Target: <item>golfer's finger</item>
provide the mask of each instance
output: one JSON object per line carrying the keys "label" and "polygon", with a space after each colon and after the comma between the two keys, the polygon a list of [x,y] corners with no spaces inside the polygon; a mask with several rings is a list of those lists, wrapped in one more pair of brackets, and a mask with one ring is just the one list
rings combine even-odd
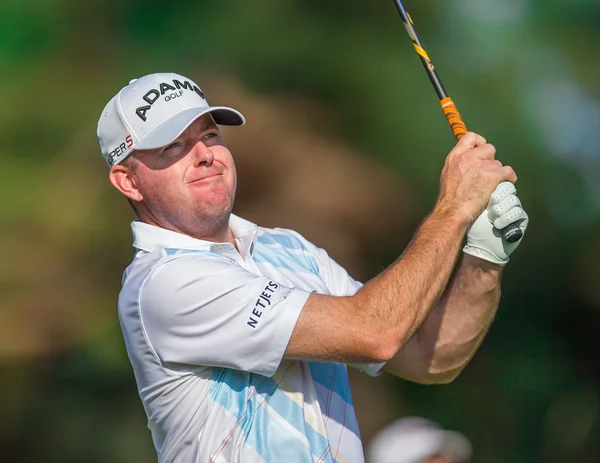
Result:
{"label": "golfer's finger", "polygon": [[476,147],[471,151],[478,159],[485,160],[490,160],[494,159],[496,152],[496,148],[490,144],[486,143]]}
{"label": "golfer's finger", "polygon": [[521,203],[519,199],[516,195],[510,195],[499,203],[491,207],[488,207],[488,213],[490,220],[494,221],[498,218],[515,208],[521,208]]}
{"label": "golfer's finger", "polygon": [[520,207],[514,207],[494,220],[493,223],[496,228],[500,230],[504,229],[506,227],[511,224],[516,222],[524,218],[524,210]]}
{"label": "golfer's finger", "polygon": [[513,183],[505,181],[500,183],[492,194],[490,198],[489,206],[494,206],[500,203],[504,200],[511,195],[515,195],[517,190]]}
{"label": "golfer's finger", "polygon": [[502,169],[501,174],[501,180],[506,181],[513,183],[513,184],[517,182],[517,176],[512,167],[508,166],[504,166],[500,169]]}
{"label": "golfer's finger", "polygon": [[486,139],[480,135],[473,132],[467,132],[455,146],[452,152],[458,154],[465,152],[478,146],[482,145],[486,143]]}

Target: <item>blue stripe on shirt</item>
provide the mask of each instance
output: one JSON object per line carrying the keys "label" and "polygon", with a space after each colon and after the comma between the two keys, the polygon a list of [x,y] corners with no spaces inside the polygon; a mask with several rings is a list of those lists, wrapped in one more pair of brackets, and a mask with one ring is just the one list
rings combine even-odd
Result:
{"label": "blue stripe on shirt", "polygon": [[[277,252],[286,256],[293,260],[312,273],[319,276],[319,268],[315,258],[311,256],[308,248],[300,239],[292,234],[288,233],[283,234],[262,232],[257,238],[257,243],[263,250],[266,249]],[[272,262],[275,266],[286,267],[285,265],[276,265],[281,262],[281,256]],[[271,257],[276,257],[271,254],[268,255]],[[291,250],[292,252],[287,252]]]}
{"label": "blue stripe on shirt", "polygon": [[285,248],[297,250],[309,251],[308,250],[304,243],[300,239],[293,235],[288,233],[284,234],[270,233],[265,232],[257,237],[258,242],[268,245],[275,245],[279,244]]}
{"label": "blue stripe on shirt", "polygon": [[313,380],[328,389],[336,393],[348,404],[353,406],[352,397],[348,390],[349,381],[346,366],[342,364],[315,362],[308,362],[309,367]]}
{"label": "blue stripe on shirt", "polygon": [[311,273],[318,276],[319,274],[316,262],[312,257],[287,253],[284,249],[280,249],[272,248],[261,243],[258,243],[253,256],[254,260],[259,263],[268,263],[278,268],[284,268],[293,272],[304,273]]}
{"label": "blue stripe on shirt", "polygon": [[262,377],[255,385],[258,394],[265,398],[269,406],[282,417],[285,421],[291,425],[301,433],[308,439],[313,454],[321,458],[322,463],[332,462],[333,460],[331,455],[330,444],[327,438],[316,431],[305,421],[304,409],[289,397],[285,393],[272,378]]}
{"label": "blue stripe on shirt", "polygon": [[[291,399],[281,390],[273,379],[259,375],[245,373],[240,371],[220,368],[215,368],[211,379],[215,382],[210,392],[212,399],[234,416],[242,434],[246,436],[246,443],[255,449],[260,456],[268,462],[293,461],[311,461],[313,453],[324,463],[336,463],[331,454],[329,441],[306,423],[303,408]],[[306,437],[309,442],[310,448],[275,421],[268,413],[264,401],[288,423]],[[248,389],[253,384],[257,393],[247,400]],[[298,456],[298,460],[291,458],[292,455]]]}

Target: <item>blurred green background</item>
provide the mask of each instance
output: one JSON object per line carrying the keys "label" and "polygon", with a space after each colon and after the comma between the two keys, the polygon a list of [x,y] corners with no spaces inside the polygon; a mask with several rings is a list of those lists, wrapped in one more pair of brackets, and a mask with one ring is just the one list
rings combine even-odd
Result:
{"label": "blurred green background", "polygon": [[[132,258],[129,205],[110,187],[95,136],[96,121],[105,103],[132,78],[156,71],[176,71],[197,81],[211,103],[233,105],[248,117],[248,125],[225,133],[241,173],[236,212],[265,226],[291,226],[325,249],[364,282],[394,260],[434,202],[443,159],[455,143],[392,1],[290,0],[221,1],[191,0],[3,0],[0,4],[0,250],[0,460],[14,462],[144,462],[157,460],[117,322],[116,303],[121,274]],[[387,377],[372,380],[352,374],[354,396],[365,444],[382,425],[401,416],[422,415],[467,435],[475,446],[475,462],[600,462],[600,351],[596,333],[600,330],[600,101],[596,86],[600,78],[600,3],[596,0],[406,0],[408,8],[446,86],[469,126],[496,145],[499,158],[518,172],[518,192],[532,219],[527,236],[505,272],[503,295],[497,319],[478,354],[456,382],[445,386],[422,386]]]}

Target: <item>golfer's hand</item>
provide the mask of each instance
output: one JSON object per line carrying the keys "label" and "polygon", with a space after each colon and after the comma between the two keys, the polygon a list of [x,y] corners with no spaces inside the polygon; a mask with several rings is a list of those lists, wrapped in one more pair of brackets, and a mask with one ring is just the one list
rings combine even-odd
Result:
{"label": "golfer's hand", "polygon": [[463,252],[499,265],[505,265],[509,260],[509,256],[518,246],[523,238],[514,243],[508,243],[502,237],[501,230],[510,224],[517,223],[524,234],[529,222],[528,216],[522,207],[520,200],[516,195],[516,189],[511,182],[503,182],[496,189],[492,195],[486,208],[469,228],[467,232],[467,243],[463,249]]}
{"label": "golfer's hand", "polygon": [[465,225],[473,223],[485,208],[492,194],[498,185],[504,181],[515,183],[517,178],[511,166],[503,166],[501,162],[495,159],[496,150],[494,146],[486,142],[485,138],[475,133],[469,132],[459,141],[447,157],[440,179],[440,192],[436,207],[457,216]]}

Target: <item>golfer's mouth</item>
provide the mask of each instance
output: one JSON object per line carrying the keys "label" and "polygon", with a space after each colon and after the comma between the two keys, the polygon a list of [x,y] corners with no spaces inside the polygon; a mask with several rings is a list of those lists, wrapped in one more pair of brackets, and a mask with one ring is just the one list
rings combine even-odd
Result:
{"label": "golfer's mouth", "polygon": [[191,185],[214,180],[218,177],[222,175],[221,173],[213,173],[209,174],[193,180],[187,183]]}

